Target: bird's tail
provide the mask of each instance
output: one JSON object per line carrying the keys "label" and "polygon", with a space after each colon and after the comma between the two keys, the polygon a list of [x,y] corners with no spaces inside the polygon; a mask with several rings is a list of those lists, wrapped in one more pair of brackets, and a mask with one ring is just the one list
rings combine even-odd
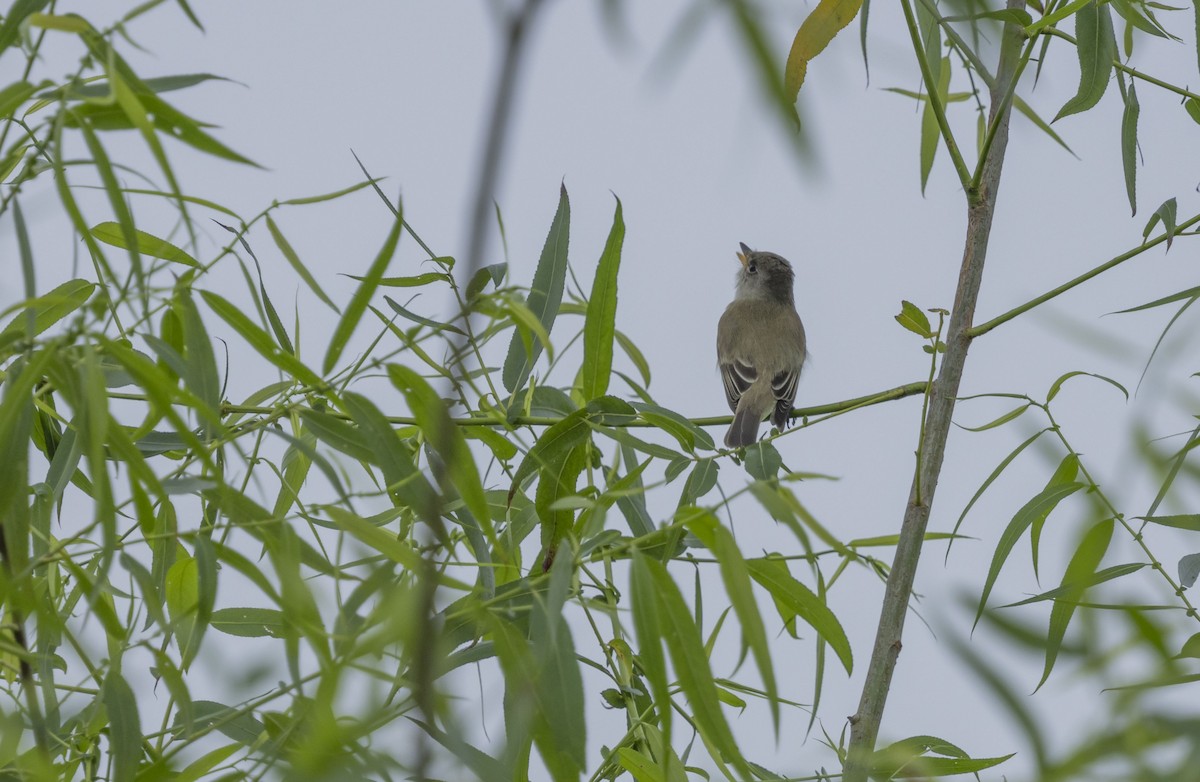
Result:
{"label": "bird's tail", "polygon": [[774,397],[769,382],[765,384],[754,383],[740,399],[732,423],[725,437],[725,445],[729,448],[736,448],[748,446],[756,442],[760,425],[767,411],[774,407]]}
{"label": "bird's tail", "polygon": [[737,412],[731,425],[725,437],[725,444],[727,448],[736,448],[748,446],[756,441],[759,427],[761,422],[757,417],[750,415],[749,411],[742,409]]}

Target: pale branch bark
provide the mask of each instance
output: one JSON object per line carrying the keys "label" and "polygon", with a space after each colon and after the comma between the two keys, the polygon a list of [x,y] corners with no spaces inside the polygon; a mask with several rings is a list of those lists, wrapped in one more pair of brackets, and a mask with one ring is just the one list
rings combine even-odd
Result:
{"label": "pale branch bark", "polygon": [[[1006,24],[996,76],[991,92],[992,120],[997,123],[996,132],[983,167],[977,192],[968,191],[968,221],[959,281],[948,330],[947,347],[937,381],[930,391],[928,415],[920,447],[913,483],[883,601],[876,638],[857,713],[852,718],[847,763],[843,779],[847,782],[866,782],[884,710],[901,645],[903,629],[929,515],[943,461],[955,403],[971,340],[970,331],[980,288],[1001,173],[1008,140],[1010,104],[1004,98],[1015,75],[1022,36],[1018,24]],[[1025,0],[1009,0],[1008,9],[1024,9]]]}

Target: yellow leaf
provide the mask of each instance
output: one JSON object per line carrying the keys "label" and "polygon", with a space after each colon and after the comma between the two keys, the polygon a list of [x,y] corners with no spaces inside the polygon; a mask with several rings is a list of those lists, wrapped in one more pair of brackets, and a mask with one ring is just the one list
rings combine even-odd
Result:
{"label": "yellow leaf", "polygon": [[862,0],[822,0],[805,20],[798,31],[791,47],[785,68],[785,88],[794,101],[805,79],[808,62],[816,57],[831,42],[835,35],[854,19],[862,5]]}

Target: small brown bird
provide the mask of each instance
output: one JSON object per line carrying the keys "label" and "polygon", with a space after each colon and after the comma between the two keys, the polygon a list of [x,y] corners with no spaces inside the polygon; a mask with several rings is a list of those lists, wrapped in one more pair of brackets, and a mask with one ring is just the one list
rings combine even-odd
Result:
{"label": "small brown bird", "polygon": [[727,401],[735,416],[725,438],[725,445],[730,448],[744,447],[757,441],[759,425],[769,414],[776,427],[782,431],[787,425],[796,393],[797,383],[806,355],[806,342],[803,324],[795,309],[793,291],[794,273],[789,262],[775,253],[751,251],[743,242],[738,257],[742,265],[737,277],[736,294],[719,321],[717,336],[717,353]]}

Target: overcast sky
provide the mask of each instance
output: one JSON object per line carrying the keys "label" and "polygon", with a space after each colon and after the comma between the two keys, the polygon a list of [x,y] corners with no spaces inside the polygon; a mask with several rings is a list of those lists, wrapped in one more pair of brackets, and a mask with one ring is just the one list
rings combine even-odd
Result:
{"label": "overcast sky", "polygon": [[[513,281],[528,283],[564,181],[572,201],[571,261],[580,280],[590,280],[619,196],[627,224],[617,321],[650,359],[658,401],[691,417],[726,413],[713,347],[717,316],[731,297],[738,242],[784,254],[797,268],[797,305],[807,328],[811,358],[800,384],[798,406],[833,402],[924,378],[929,368],[919,340],[892,320],[904,298],[924,307],[951,307],[966,221],[962,193],[942,151],[922,197],[918,171],[919,112],[914,101],[882,89],[920,87],[898,10],[883,2],[872,5],[867,82],[854,23],[811,65],[800,103],[815,161],[804,167],[762,96],[726,13],[714,12],[676,58],[662,56],[690,2],[624,3],[625,36],[606,34],[597,3],[552,1],[533,34],[496,201],[504,215]],[[360,179],[351,148],[391,194],[403,194],[406,218],[439,254],[463,255],[486,109],[499,61],[494,17],[481,2],[262,2],[196,4],[205,33],[200,33],[169,3],[130,29],[148,53],[121,48],[143,76],[206,72],[231,78],[171,96],[190,115],[219,125],[218,138],[266,169],[235,166],[169,147],[184,190],[252,216],[275,200],[332,191]],[[1022,118],[1014,121],[979,310],[981,322],[1138,244],[1147,217],[1167,198],[1178,197],[1181,220],[1200,209],[1197,128],[1172,96],[1139,84],[1142,113],[1138,216],[1130,218],[1119,158],[1121,103],[1114,83],[1098,109],[1056,123],[1074,157]],[[968,360],[962,393],[1017,392],[1043,398],[1053,379],[1072,369],[1107,374],[1133,389],[1167,314],[1102,316],[1197,284],[1195,242],[1179,240],[1169,254],[1158,249],[976,342]],[[789,467],[839,478],[798,484],[795,492],[819,519],[845,539],[891,533],[899,527],[909,487],[921,400],[913,398],[851,414],[791,435],[777,443]],[[1195,360],[1195,314],[1188,312],[1168,340],[1166,360],[1155,366],[1133,403],[1102,383],[1081,380],[1065,389],[1054,412],[1098,479],[1134,513],[1144,511],[1155,488],[1137,469],[1131,425],[1146,420],[1155,438],[1191,427],[1178,394]],[[881,739],[928,733],[946,737],[978,757],[1026,749],[939,637],[915,620],[909,624]],[[963,531],[981,539],[958,543],[944,567],[942,545],[930,545],[916,582],[930,624],[963,636],[970,621],[957,602],[962,589],[976,597],[999,530],[1044,483],[1053,467],[1031,451],[975,508]],[[387,231],[389,216],[366,190],[336,203],[284,211],[275,218],[333,299],[346,300],[356,283],[337,274],[365,270]],[[869,655],[883,587],[865,573],[850,573],[833,592],[831,604],[850,634],[857,666],[851,679],[831,667],[820,718],[834,737],[853,711]],[[1040,420],[980,434],[954,430],[929,529],[947,531],[985,476]],[[729,715],[748,755],[781,772],[804,773],[831,759],[815,740],[775,745],[763,707]],[[290,276],[263,229],[251,234],[277,303],[299,297],[310,359],[324,349],[327,312]],[[1047,725],[1059,740],[1073,736],[1101,697],[1093,681],[1071,681],[1064,669],[1028,703],[1041,714],[1074,713]],[[1048,120],[1074,91],[1079,73],[1073,49],[1056,41],[1031,102]],[[1197,82],[1195,44],[1151,40],[1139,37],[1139,66],[1170,81]],[[753,505],[742,505],[735,532],[746,553],[796,550],[796,543]],[[787,698],[811,700],[811,645],[779,640],[774,653]],[[1052,517],[1041,588],[1056,586],[1084,506],[1081,500]],[[769,3],[768,28],[780,59],[812,4]],[[998,605],[1037,591],[1023,542],[992,599]],[[1041,658],[1012,656],[1008,674],[1022,698],[1038,683]],[[978,426],[1012,407],[1010,400],[961,403],[955,420]],[[61,3],[104,28],[124,2]],[[954,104],[955,125],[972,151],[975,115],[969,102]],[[592,744],[613,738],[614,714],[589,714]],[[421,252],[406,239],[390,274],[414,272]],[[231,399],[254,390],[261,379],[248,372],[230,382]],[[1044,629],[1049,603],[1012,612]],[[723,464],[722,485],[736,489],[745,479],[733,463]],[[1134,560],[1126,540],[1118,539],[1106,564]],[[982,631],[973,640],[978,653],[997,658],[992,636]],[[1013,779],[1029,766],[1027,752],[1003,768]],[[434,316],[447,302],[419,299],[414,309]],[[69,268],[40,270],[43,290]],[[48,61],[50,74],[67,73],[74,60]],[[802,731],[807,718],[797,712],[784,731]],[[484,262],[503,259],[494,237]],[[8,279],[15,279],[16,258],[6,252]],[[230,289],[243,283],[230,265]],[[1191,22],[1170,20],[1186,34]]]}

